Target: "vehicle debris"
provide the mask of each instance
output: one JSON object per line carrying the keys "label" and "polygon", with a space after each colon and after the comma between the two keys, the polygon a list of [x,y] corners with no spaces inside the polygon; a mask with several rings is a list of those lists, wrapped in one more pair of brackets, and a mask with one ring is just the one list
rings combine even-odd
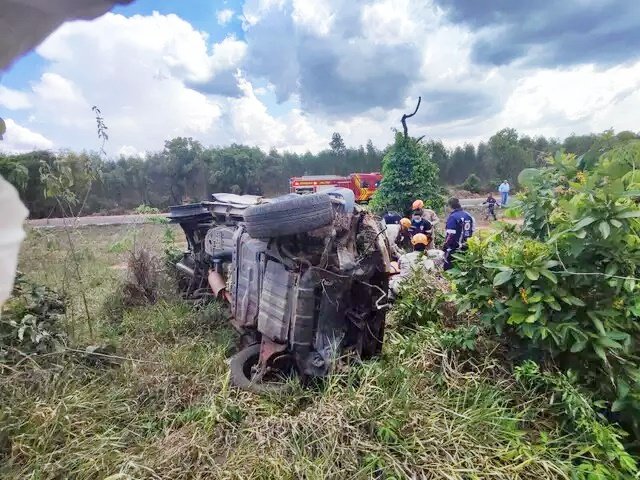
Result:
{"label": "vehicle debris", "polygon": [[349,354],[364,359],[380,354],[383,340],[389,274],[392,270],[389,244],[383,226],[377,218],[353,202],[353,192],[342,187],[302,196],[293,194],[273,199],[225,194],[213,194],[213,201],[172,207],[169,218],[183,227],[189,247],[176,266],[184,276],[183,295],[187,298],[213,297],[230,303],[233,325],[240,334],[241,349],[230,361],[232,380],[237,386],[258,392],[281,388],[285,384],[271,380],[295,374],[303,380],[326,376],[335,368],[337,360]]}

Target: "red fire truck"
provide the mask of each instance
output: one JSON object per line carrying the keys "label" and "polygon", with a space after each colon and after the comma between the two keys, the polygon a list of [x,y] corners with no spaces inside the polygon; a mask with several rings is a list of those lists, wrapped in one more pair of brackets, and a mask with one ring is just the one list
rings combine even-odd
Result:
{"label": "red fire truck", "polygon": [[377,172],[371,173],[353,173],[348,176],[322,175],[295,177],[290,179],[290,189],[291,193],[306,194],[317,192],[334,187],[342,187],[351,189],[354,193],[357,202],[362,203],[368,202],[379,185],[382,179],[381,173]]}

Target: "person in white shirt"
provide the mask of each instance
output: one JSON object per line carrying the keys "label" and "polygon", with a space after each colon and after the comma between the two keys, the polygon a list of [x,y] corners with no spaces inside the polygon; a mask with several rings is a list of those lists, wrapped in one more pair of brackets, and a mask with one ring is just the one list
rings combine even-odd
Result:
{"label": "person in white shirt", "polygon": [[504,180],[500,186],[499,185],[498,190],[501,195],[501,204],[502,206],[506,206],[508,202],[509,193],[510,189],[510,186],[507,180]]}

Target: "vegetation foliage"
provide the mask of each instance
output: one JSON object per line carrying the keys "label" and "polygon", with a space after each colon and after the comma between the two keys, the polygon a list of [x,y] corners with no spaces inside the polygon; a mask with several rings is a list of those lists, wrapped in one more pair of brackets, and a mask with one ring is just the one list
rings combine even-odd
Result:
{"label": "vegetation foliage", "polygon": [[[391,147],[380,150],[369,140],[366,145],[355,148],[347,147],[340,133],[334,133],[327,149],[316,154],[308,153],[300,154],[271,150],[267,152],[255,147],[234,144],[226,147],[205,147],[194,139],[179,137],[166,142],[161,151],[147,153],[144,157],[133,156],[108,159],[100,153],[63,151],[59,152],[38,151],[15,155],[0,153],[0,174],[16,186],[33,218],[63,215],[54,195],[45,196],[47,172],[52,172],[65,184],[57,186],[72,192],[77,202],[73,207],[87,214],[98,212],[119,214],[142,205],[162,209],[172,204],[209,199],[208,195],[216,191],[271,195],[287,193],[289,177],[310,174],[341,174],[380,171],[383,157]],[[591,163],[605,151],[623,142],[637,137],[635,133],[609,131],[599,135],[570,136],[562,142],[542,137],[532,138],[518,134],[514,129],[504,129],[476,147],[469,144],[448,149],[439,140],[421,141],[427,157],[439,167],[439,182],[444,185],[460,185],[473,173],[480,179],[480,191],[493,190],[505,177],[516,186],[518,173],[525,168],[541,166],[542,158],[562,148],[568,153],[583,155],[583,161]]]}
{"label": "vegetation foliage", "polygon": [[379,212],[388,211],[396,211],[403,212],[418,198],[423,200],[430,209],[440,209],[444,204],[439,183],[438,166],[431,161],[430,154],[427,147],[423,145],[420,141],[397,132],[395,138],[395,143],[391,146],[383,159],[382,170],[383,180],[380,186],[375,192],[371,202],[372,209]]}
{"label": "vegetation foliage", "polygon": [[[471,240],[467,253],[458,259],[451,289],[443,279],[411,277],[391,312],[382,359],[343,367],[324,382],[306,389],[294,381],[291,391],[278,396],[256,396],[230,386],[227,359],[236,347],[227,312],[219,305],[194,306],[161,289],[168,272],[157,259],[180,255],[175,225],[88,228],[59,231],[30,231],[19,262],[29,283],[20,283],[0,322],[0,478],[102,478],[339,479],[400,478],[495,479],[637,479],[636,450],[639,388],[638,353],[640,233],[640,142],[630,136],[608,134],[582,142],[570,136],[578,151],[524,161],[519,206],[525,222],[520,229],[510,225]],[[208,193],[212,185],[237,186],[243,194],[262,181],[254,169],[280,171],[286,157],[240,146],[219,149],[214,159],[187,138],[168,145],[159,164],[131,159],[110,164],[88,154],[30,156],[23,194],[31,187],[54,189],[36,201],[50,208],[92,208],[111,193],[112,182],[122,173],[122,199],[153,208],[192,192]],[[437,166],[446,150],[401,135],[385,155],[385,166],[416,168],[437,188]],[[89,363],[76,353],[90,342],[117,346],[118,362]],[[505,131],[486,155],[513,151],[523,138]],[[75,320],[86,306],[95,320],[92,335]],[[335,134],[328,154],[344,160],[349,151]],[[74,245],[73,259],[83,290],[64,265],[71,256],[61,245]],[[389,182],[388,197],[400,202],[398,183]],[[15,157],[3,157],[0,168],[16,168]],[[47,341],[53,338],[65,345],[65,355]],[[184,177],[171,190],[169,173]],[[128,287],[136,301],[123,301]],[[140,187],[134,197],[129,191],[134,183]],[[244,165],[245,176],[233,176]],[[340,163],[346,174],[355,169]],[[115,315],[107,312],[118,301]]]}
{"label": "vegetation foliage", "polygon": [[638,292],[640,268],[640,175],[640,140],[630,140],[604,153],[597,162],[586,162],[587,157],[564,153],[551,158],[544,168],[523,171],[520,179],[524,189],[519,198],[525,224],[519,231],[510,228],[472,240],[465,255],[460,257],[452,273],[459,310],[478,312],[483,324],[508,338],[511,345],[521,345],[522,349],[542,361],[552,362],[573,375],[583,385],[612,413],[613,417],[637,437],[640,402],[639,340],[640,296]]}

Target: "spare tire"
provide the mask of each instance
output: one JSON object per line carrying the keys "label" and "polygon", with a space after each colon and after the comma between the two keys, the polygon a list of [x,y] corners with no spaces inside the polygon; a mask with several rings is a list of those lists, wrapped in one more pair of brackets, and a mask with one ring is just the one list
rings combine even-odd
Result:
{"label": "spare tire", "polygon": [[244,216],[247,231],[252,238],[269,238],[297,234],[310,231],[333,223],[334,215],[331,199],[329,195],[322,193],[308,195],[294,196],[288,196],[274,202],[252,206],[246,209]]}

